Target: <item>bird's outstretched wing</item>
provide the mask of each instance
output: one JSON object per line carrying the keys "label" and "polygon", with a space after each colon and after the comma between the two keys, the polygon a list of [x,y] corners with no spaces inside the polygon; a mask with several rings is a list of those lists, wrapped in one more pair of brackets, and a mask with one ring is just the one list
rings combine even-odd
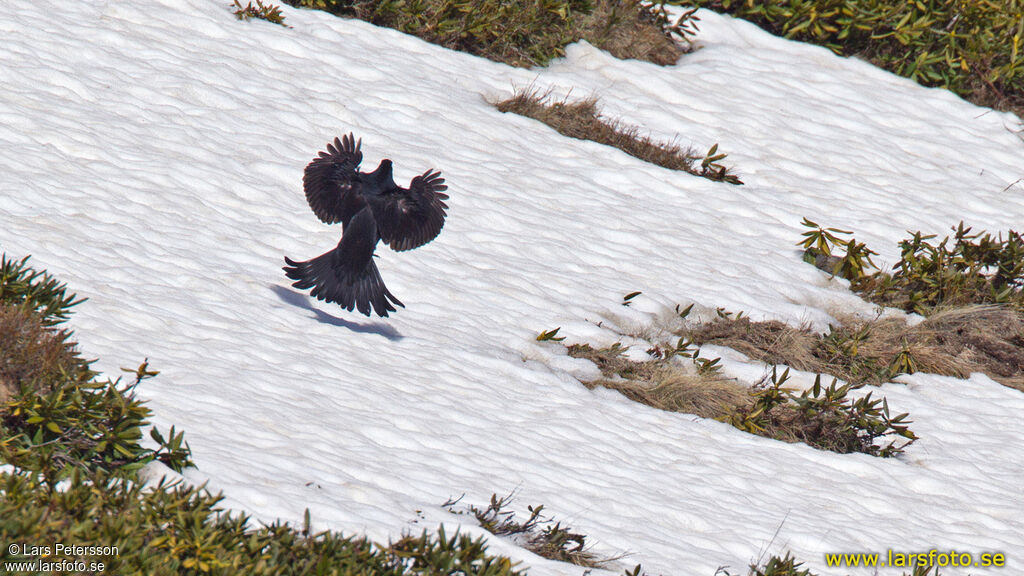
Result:
{"label": "bird's outstretched wing", "polygon": [[362,159],[361,140],[356,141],[351,133],[341,138],[335,138],[334,143],[328,143],[326,152],[319,152],[319,156],[307,165],[304,172],[303,183],[307,201],[312,210],[321,221],[328,224],[342,222],[344,226],[366,204],[359,190],[359,184],[354,178]]}
{"label": "bird's outstretched wing", "polygon": [[428,243],[438,235],[443,227],[448,206],[443,202],[450,197],[442,192],[448,188],[439,171],[429,170],[423,174],[414,178],[408,190],[399,188],[381,198],[381,203],[373,207],[379,235],[393,250],[402,251],[413,249]]}

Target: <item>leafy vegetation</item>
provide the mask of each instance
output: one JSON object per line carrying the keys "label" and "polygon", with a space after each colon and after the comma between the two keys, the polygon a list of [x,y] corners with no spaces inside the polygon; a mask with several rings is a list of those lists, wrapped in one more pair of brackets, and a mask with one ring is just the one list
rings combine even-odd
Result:
{"label": "leafy vegetation", "polygon": [[[569,102],[567,98],[561,101],[553,101],[548,94],[542,94],[533,88],[518,90],[511,98],[495,104],[501,112],[511,112],[541,121],[565,136],[585,140],[589,140],[614,147],[634,157],[669,169],[683,171],[709,179],[738,185],[743,183],[730,169],[718,163],[727,155],[719,152],[717,143],[703,156],[674,143],[655,142],[648,137],[641,135],[638,127],[624,124],[617,120],[607,120],[598,113],[596,97],[576,102]],[[623,303],[627,305],[630,299],[626,298]]]}
{"label": "leafy vegetation", "polygon": [[[702,357],[696,342],[681,336],[676,343],[655,345],[646,351],[649,359],[636,361],[625,356],[628,349],[619,343],[597,349],[585,343],[567,345],[568,355],[593,361],[601,371],[602,379],[583,383],[590,388],[601,386],[616,390],[631,399],[660,409],[694,414],[727,422],[746,432],[788,442],[802,442],[817,448],[842,453],[859,452],[882,457],[894,457],[917,438],[908,428],[907,414],[891,416],[885,399],[873,399],[871,392],[855,400],[848,398],[849,392],[863,386],[859,384],[838,385],[834,378],[830,386],[822,386],[820,373],[811,388],[797,395],[783,386],[790,376],[788,367],[780,376],[774,365],[770,374],[750,388],[721,376],[720,359]],[[749,318],[720,311],[719,318],[712,326],[750,324]],[[884,445],[878,443],[890,437],[894,438]]]}
{"label": "leafy vegetation", "polygon": [[436,44],[518,66],[545,65],[552,59],[563,55],[565,45],[583,39],[621,58],[637,58],[664,65],[673,64],[689,46],[689,38],[695,33],[697,20],[692,9],[674,22],[669,18],[664,1],[648,2],[641,0],[293,0],[284,0],[293,6],[320,9],[334,14],[353,17],[420,37]]}
{"label": "leafy vegetation", "polygon": [[[982,371],[1006,385],[1024,390],[1024,238],[1012,230],[994,237],[987,232],[974,233],[962,223],[953,229],[954,234],[936,242],[935,237],[917,232],[900,242],[901,257],[890,273],[878,270],[870,257],[876,254],[852,238],[845,239],[851,232],[834,228],[824,228],[806,218],[802,224],[810,229],[801,242],[805,260],[850,281],[851,288],[875,303],[925,315],[926,321],[913,327],[894,319],[871,322],[856,322],[847,328],[833,328],[812,354],[830,363],[837,361],[848,369],[832,373],[859,381],[921,371],[965,377],[972,371]],[[800,360],[789,365],[803,369]]]}
{"label": "leafy vegetation", "polygon": [[[762,565],[752,564],[749,568],[748,576],[816,576],[807,569],[800,569],[803,563],[799,562],[788,552],[782,557],[773,554]],[[724,576],[730,576],[728,572],[724,572]]]}
{"label": "leafy vegetation", "polygon": [[[783,556],[773,555],[763,562],[751,564],[746,576],[819,576],[806,568],[801,568],[803,563],[797,561],[789,551]],[[915,566],[911,574],[903,573],[903,576],[941,576],[937,567],[921,566]],[[731,572],[721,567],[714,576],[734,576]],[[626,576],[640,576],[630,574]]]}
{"label": "leafy vegetation", "polygon": [[236,9],[233,14],[240,20],[261,19],[287,27],[284,23],[284,17],[279,7],[269,4],[265,5],[261,0],[256,0],[255,6],[250,2],[244,7],[240,4],[240,0],[234,0],[234,6]]}
{"label": "leafy vegetation", "polygon": [[882,0],[695,0],[687,4],[729,13],[751,21],[772,33],[788,38],[826,46],[839,55],[860,57],[897,74],[911,78],[924,85],[945,87],[978,104],[1024,114],[1024,19],[1020,0],[946,0],[924,1]]}
{"label": "leafy vegetation", "polygon": [[126,385],[110,380],[98,382],[84,377],[81,373],[44,391],[19,382],[19,391],[9,398],[0,412],[0,458],[19,467],[42,471],[51,482],[65,476],[76,468],[91,470],[102,469],[130,473],[157,459],[177,471],[191,465],[190,451],[181,434],[172,427],[167,439],[153,427],[149,435],[160,447],[155,450],[141,446],[142,430],[149,426],[150,409],[136,397],[135,389],[143,380],[157,373],[147,371],[145,362],[137,371],[135,381]]}
{"label": "leafy vegetation", "polygon": [[[434,534],[410,535],[386,546],[329,532],[312,532],[308,514],[301,530],[281,522],[253,529],[250,516],[229,514],[218,507],[223,497],[209,495],[205,490],[162,481],[149,489],[103,471],[87,472],[76,470],[58,491],[37,473],[23,470],[0,474],[0,539],[6,542],[35,543],[71,542],[84,547],[94,546],[103,553],[84,556],[49,557],[48,561],[81,562],[83,567],[92,562],[104,562],[103,572],[122,576],[225,575],[246,574],[256,576],[300,575],[393,576],[463,573],[469,576],[515,576],[519,573],[508,558],[488,555],[483,539],[457,534],[448,536],[442,527]],[[2,547],[0,562],[32,559]]]}
{"label": "leafy vegetation", "polygon": [[[790,442],[803,442],[820,449],[841,453],[859,452],[882,457],[895,457],[917,439],[908,426],[907,413],[891,416],[885,399],[872,399],[870,393],[856,400],[847,399],[848,392],[854,387],[849,383],[838,387],[835,378],[827,388],[822,386],[820,373],[816,378],[814,386],[798,395],[782,386],[789,378],[788,367],[780,376],[774,366],[770,375],[754,386],[753,405],[730,416],[730,421],[735,427],[749,432]],[[879,446],[875,441],[895,437],[884,446]],[[901,439],[906,440],[901,445],[895,444]]]}
{"label": "leafy vegetation", "polygon": [[515,512],[504,509],[513,501],[513,494],[500,498],[493,494],[487,507],[481,508],[471,504],[465,512],[454,508],[458,500],[448,502],[443,505],[452,512],[458,514],[468,513],[474,516],[483,528],[496,535],[510,538],[532,552],[546,558],[586,567],[602,567],[618,558],[601,559],[591,552],[586,543],[585,535],[573,532],[570,527],[563,527],[561,523],[542,516],[544,505],[528,506],[530,517],[523,521],[517,520]]}
{"label": "leafy vegetation", "polygon": [[[877,254],[852,238],[840,238],[852,233],[835,228],[824,228],[805,218],[802,224],[810,229],[798,245],[804,248],[804,259],[834,274],[850,280],[851,288],[878,304],[900,308],[908,312],[916,312],[926,316],[950,307],[978,304],[993,304],[1008,305],[1024,312],[1024,241],[1020,233],[1009,229],[1004,240],[1002,233],[995,237],[985,232],[974,233],[962,222],[953,229],[954,235],[935,243],[936,235],[924,235],[919,231],[900,242],[901,258],[893,267],[893,273],[867,271],[878,268],[870,258]],[[842,257],[833,253],[838,249],[844,250]]]}
{"label": "leafy vegetation", "polygon": [[67,287],[44,271],[40,272],[33,270],[28,264],[29,256],[19,260],[8,259],[5,253],[0,258],[0,304],[16,307],[39,314],[44,326],[52,326],[66,321],[72,308],[84,301],[73,294],[67,294]]}
{"label": "leafy vegetation", "polygon": [[922,313],[927,313],[943,306],[954,306],[970,304],[1011,304],[1024,311],[1024,240],[1019,233],[1009,230],[1005,239],[1001,234],[994,238],[988,233],[971,234],[971,229],[961,223],[954,231],[953,239],[947,237],[937,243],[928,242],[936,236],[925,236],[916,231],[911,238],[900,242],[901,257],[892,274],[878,274],[867,277],[859,286],[862,293],[872,301]]}
{"label": "leafy vegetation", "polygon": [[536,338],[537,341],[560,341],[565,340],[565,337],[558,337],[557,335],[561,327],[557,327],[554,329],[546,331],[542,331]]}
{"label": "leafy vegetation", "polygon": [[[853,232],[834,228],[823,228],[808,219],[804,218],[801,225],[812,229],[802,234],[804,239],[797,244],[805,249],[804,260],[833,275],[849,279],[863,278],[868,268],[878,268],[870,257],[878,254],[852,238],[845,240],[838,235],[849,235]],[[842,257],[833,253],[836,247],[844,247],[845,253]]]}
{"label": "leafy vegetation", "polygon": [[0,259],[0,401],[0,459],[19,467],[43,472],[49,481],[54,482],[74,469],[118,471],[129,474],[153,460],[158,460],[177,470],[191,464],[189,450],[181,434],[172,429],[167,439],[153,428],[149,435],[160,447],[155,450],[143,447],[140,442],[151,412],[135,395],[135,388],[145,379],[155,375],[144,362],[136,371],[134,383],[123,385],[118,381],[97,381],[86,360],[79,355],[67,331],[54,327],[66,320],[71,308],[82,302],[76,295],[67,293],[67,287],[45,272],[36,272],[29,267],[27,257],[19,261],[8,260],[4,254]]}

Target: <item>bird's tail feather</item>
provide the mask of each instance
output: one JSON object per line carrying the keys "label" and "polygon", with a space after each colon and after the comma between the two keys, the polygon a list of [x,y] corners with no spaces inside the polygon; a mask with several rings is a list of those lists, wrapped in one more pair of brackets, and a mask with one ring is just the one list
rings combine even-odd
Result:
{"label": "bird's tail feather", "polygon": [[336,251],[331,251],[305,262],[297,262],[285,257],[285,261],[288,266],[282,267],[288,278],[295,280],[292,286],[301,289],[312,288],[311,295],[329,303],[337,303],[348,311],[355,309],[367,316],[371,316],[371,309],[382,317],[387,317],[389,312],[397,311],[393,305],[404,306],[386,287],[372,258],[362,270],[354,271],[348,270],[336,260]]}

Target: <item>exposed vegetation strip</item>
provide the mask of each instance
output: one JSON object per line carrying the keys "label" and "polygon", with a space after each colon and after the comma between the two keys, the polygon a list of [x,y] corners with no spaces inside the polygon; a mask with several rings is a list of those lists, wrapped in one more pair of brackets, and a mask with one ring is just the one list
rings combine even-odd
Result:
{"label": "exposed vegetation strip", "polygon": [[417,36],[429,42],[516,66],[544,66],[552,59],[563,55],[565,46],[582,39],[619,57],[640,59],[663,65],[674,64],[682,54],[690,49],[689,39],[696,31],[695,9],[686,12],[682,18],[670,19],[664,1],[648,2],[637,0],[422,0],[412,2],[402,0],[284,0],[292,6],[319,9],[338,15],[352,17]]}
{"label": "exposed vegetation strip", "polygon": [[[804,248],[804,259],[831,274],[849,279],[851,288],[872,302],[924,315],[925,321],[913,327],[898,319],[848,321],[846,327],[830,329],[819,344],[810,343],[795,330],[748,322],[744,325],[708,327],[693,336],[701,341],[729,340],[755,357],[778,357],[779,346],[765,347],[754,342],[766,339],[766,331],[779,333],[795,344],[784,354],[787,363],[804,370],[813,365],[854,381],[875,380],[920,371],[963,377],[978,370],[1008,386],[1024,390],[1024,238],[1013,230],[995,235],[975,231],[961,223],[953,229],[953,235],[936,242],[935,236],[916,232],[900,243],[901,257],[889,273],[878,269],[871,257],[878,254],[851,236],[852,232],[836,228],[825,228],[805,218],[803,224],[807,229],[798,245]],[[743,341],[761,347],[762,352],[752,351]]]}
{"label": "exposed vegetation strip", "polygon": [[614,147],[634,157],[668,169],[683,171],[716,181],[721,181],[733,184],[742,184],[741,180],[728,168],[718,163],[727,155],[718,151],[718,144],[713,145],[706,155],[701,156],[692,150],[673,143],[657,142],[640,133],[640,128],[602,117],[598,110],[596,97],[570,103],[568,98],[558,101],[534,88],[518,89],[513,96],[496,104],[500,111],[514,113],[541,121],[563,135],[578,139],[587,140]]}
{"label": "exposed vegetation strip", "polygon": [[[917,439],[909,427],[908,414],[891,415],[885,399],[872,398],[872,392],[853,400],[848,393],[860,386],[848,383],[840,386],[835,379],[827,386],[822,384],[820,374],[811,388],[798,394],[785,386],[789,376],[789,368],[780,373],[773,365],[771,373],[749,388],[720,374],[719,359],[704,358],[693,341],[680,337],[675,344],[656,345],[647,350],[648,360],[634,360],[626,357],[627,348],[617,343],[605,348],[595,348],[587,344],[567,345],[568,355],[593,361],[601,371],[603,378],[583,383],[590,388],[600,386],[616,390],[631,399],[662,410],[689,413],[726,422],[743,431],[787,442],[802,442],[817,448],[841,453],[860,452],[883,457],[896,456]],[[556,330],[542,332],[538,340],[555,340]]]}

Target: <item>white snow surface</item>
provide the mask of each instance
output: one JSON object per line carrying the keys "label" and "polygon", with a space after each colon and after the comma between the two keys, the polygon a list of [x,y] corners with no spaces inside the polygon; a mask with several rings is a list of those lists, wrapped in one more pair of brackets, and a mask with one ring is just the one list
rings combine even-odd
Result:
{"label": "white snow surface", "polygon": [[[838,313],[871,313],[874,308],[799,258],[800,218],[849,229],[891,265],[907,229],[944,234],[959,221],[994,232],[1024,223],[1024,148],[1018,120],[819,48],[778,39],[747,23],[701,11],[700,48],[670,68],[615,59],[581,41],[546,69],[521,70],[441,48],[400,33],[314,11],[281,7],[291,28],[236,20],[226,0],[12,0],[0,25],[0,244],[10,256],[28,255],[87,299],[70,321],[84,352],[111,376],[147,358],[161,374],[141,387],[159,427],[184,429],[198,466],[184,477],[226,494],[230,505],[263,521],[300,521],[307,506],[317,527],[384,540],[439,525],[485,534],[470,517],[453,515],[440,506],[452,496],[477,505],[516,489],[515,509],[537,504],[588,537],[598,555],[632,554],[608,567],[614,574],[641,562],[648,573],[710,575],[723,564],[740,574],[751,560],[790,550],[818,574],[872,574],[871,570],[826,568],[824,552],[949,550],[1006,553],[1007,569],[969,569],[972,574],[1020,574],[1024,568],[1024,396],[979,374],[965,380],[925,375],[906,376],[879,389],[895,412],[910,412],[919,441],[897,459],[835,454],[747,435],[724,424],[638,405],[609,390],[587,390],[575,377],[595,370],[534,335],[557,326],[572,341],[607,343],[667,322],[676,303],[744,311],[754,317],[825,326]],[[390,290],[408,306],[387,319],[366,319],[293,290],[281,270],[284,255],[305,260],[335,247],[341,228],[319,224],[301,194],[302,168],[329,140],[350,130],[363,139],[366,168],[391,157],[400,183],[434,166],[450,184],[450,218],[436,241],[409,253],[378,249],[380,270]],[[598,96],[606,114],[704,151],[717,142],[746,184],[736,187],[656,167],[600,144],[569,139],[533,120],[497,111],[491,103],[531,84],[559,95]],[[490,550],[520,559],[533,575],[582,574],[584,569],[540,558],[494,536]],[[728,355],[729,369],[749,383],[765,369]],[[620,306],[624,293],[643,290],[631,308]]]}

